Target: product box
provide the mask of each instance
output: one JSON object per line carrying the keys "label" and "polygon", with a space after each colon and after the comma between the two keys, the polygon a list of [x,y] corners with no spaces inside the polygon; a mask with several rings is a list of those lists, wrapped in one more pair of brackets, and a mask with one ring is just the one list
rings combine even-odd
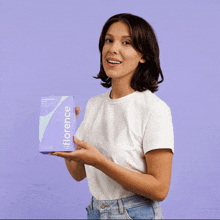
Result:
{"label": "product box", "polygon": [[61,152],[62,151],[75,151],[74,146],[73,137],[76,131],[76,124],[75,105],[73,96],[55,96],[51,95],[53,96],[41,97],[40,113],[39,122],[39,149],[40,153],[47,154],[50,152],[57,151]]}

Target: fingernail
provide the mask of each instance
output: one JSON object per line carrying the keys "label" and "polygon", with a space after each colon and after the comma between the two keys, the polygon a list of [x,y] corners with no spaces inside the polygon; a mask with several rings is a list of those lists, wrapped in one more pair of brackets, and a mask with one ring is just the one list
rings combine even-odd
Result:
{"label": "fingernail", "polygon": [[51,155],[56,155],[56,153],[55,152],[51,152]]}

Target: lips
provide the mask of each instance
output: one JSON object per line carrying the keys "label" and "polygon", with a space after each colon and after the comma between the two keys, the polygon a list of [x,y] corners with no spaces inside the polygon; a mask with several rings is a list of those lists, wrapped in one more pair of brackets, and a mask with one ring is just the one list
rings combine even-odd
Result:
{"label": "lips", "polygon": [[110,67],[115,67],[120,65],[122,63],[113,63],[107,62],[107,65]]}
{"label": "lips", "polygon": [[109,58],[111,57],[108,58],[106,59],[112,61],[123,62],[115,58]]}

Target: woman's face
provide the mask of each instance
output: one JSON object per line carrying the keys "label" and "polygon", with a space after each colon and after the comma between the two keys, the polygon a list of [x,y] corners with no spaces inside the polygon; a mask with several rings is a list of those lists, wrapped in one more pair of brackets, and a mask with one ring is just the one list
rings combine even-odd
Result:
{"label": "woman's face", "polygon": [[[103,66],[107,76],[113,79],[120,78],[127,78],[131,79],[140,61],[142,63],[146,62],[142,58],[141,60],[142,55],[137,51],[134,48],[131,44],[132,40],[131,36],[130,38],[130,33],[128,25],[120,21],[112,24],[109,28],[106,34],[105,39],[105,43],[103,47],[102,54],[102,60]],[[117,63],[113,64],[108,62],[110,61],[114,61],[114,59],[118,59],[116,60],[120,62],[120,64]]]}

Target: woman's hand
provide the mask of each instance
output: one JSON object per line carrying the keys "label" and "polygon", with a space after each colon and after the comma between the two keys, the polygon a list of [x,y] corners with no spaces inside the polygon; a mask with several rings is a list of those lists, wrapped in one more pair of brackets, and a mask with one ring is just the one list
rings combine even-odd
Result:
{"label": "woman's hand", "polygon": [[89,165],[94,166],[99,162],[101,157],[103,157],[103,155],[99,152],[97,148],[90,144],[86,142],[81,141],[74,137],[74,142],[77,146],[76,145],[76,150],[72,152],[56,152],[52,153],[51,151],[50,155],[54,155],[65,158],[68,160],[72,160],[74,161],[83,163]]}

